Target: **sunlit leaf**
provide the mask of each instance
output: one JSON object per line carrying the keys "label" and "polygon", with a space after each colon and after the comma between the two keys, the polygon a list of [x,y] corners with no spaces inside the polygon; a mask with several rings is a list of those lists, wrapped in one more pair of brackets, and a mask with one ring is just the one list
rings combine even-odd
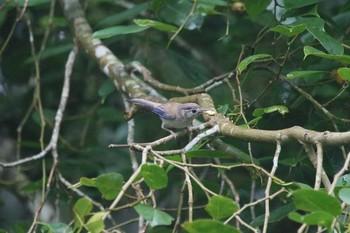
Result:
{"label": "sunlit leaf", "polygon": [[86,224],[86,228],[87,228],[89,232],[94,233],[98,233],[102,232],[105,228],[104,221],[103,222],[103,217],[104,217],[106,213],[102,212],[97,212],[90,218]]}
{"label": "sunlit leaf", "polygon": [[110,200],[114,199],[120,191],[122,187],[124,180],[122,175],[118,173],[107,173],[99,176],[95,179],[96,186],[98,189],[102,194],[105,199]]}
{"label": "sunlit leaf", "polygon": [[337,70],[337,72],[343,79],[350,81],[350,68],[344,67],[340,68]]}
{"label": "sunlit leaf", "polygon": [[275,106],[271,106],[264,108],[259,108],[254,110],[253,115],[253,116],[257,117],[261,116],[265,114],[276,112],[281,113],[279,114],[284,115],[289,112],[288,108],[286,106],[282,105],[273,105]]}

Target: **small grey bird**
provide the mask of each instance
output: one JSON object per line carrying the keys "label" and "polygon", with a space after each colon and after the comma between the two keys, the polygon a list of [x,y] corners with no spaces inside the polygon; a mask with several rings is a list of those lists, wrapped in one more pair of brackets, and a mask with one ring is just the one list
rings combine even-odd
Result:
{"label": "small grey bird", "polygon": [[182,103],[172,102],[162,103],[158,103],[143,99],[139,99],[135,98],[136,99],[130,99],[130,102],[143,107],[151,111],[159,116],[162,122],[161,128],[173,134],[174,132],[169,129],[170,128],[178,129],[182,129],[190,126],[195,118],[207,110],[202,108],[196,103]]}

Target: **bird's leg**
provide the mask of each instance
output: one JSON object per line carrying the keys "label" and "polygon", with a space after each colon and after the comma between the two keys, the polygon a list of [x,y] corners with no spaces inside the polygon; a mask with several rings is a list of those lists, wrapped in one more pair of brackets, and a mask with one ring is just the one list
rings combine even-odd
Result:
{"label": "bird's leg", "polygon": [[167,131],[168,132],[176,139],[177,139],[178,135],[173,131],[165,127],[163,123],[161,126],[162,129]]}

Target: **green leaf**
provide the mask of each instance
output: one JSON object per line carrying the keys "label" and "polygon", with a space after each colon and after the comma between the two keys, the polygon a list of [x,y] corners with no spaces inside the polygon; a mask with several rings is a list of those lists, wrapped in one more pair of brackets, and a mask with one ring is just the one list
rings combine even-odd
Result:
{"label": "green leaf", "polygon": [[231,226],[225,225],[219,221],[206,219],[199,219],[201,220],[197,220],[190,222],[185,222],[182,226],[187,232],[192,233],[239,233],[239,231],[235,228]]}
{"label": "green leaf", "polygon": [[215,150],[197,149],[199,150],[195,150],[186,152],[186,157],[189,158],[232,158],[232,155],[224,151]]}
{"label": "green leaf", "polygon": [[246,11],[250,17],[254,18],[261,14],[267,7],[270,4],[271,0],[258,0],[260,1],[252,0],[245,0]]}
{"label": "green leaf", "polygon": [[304,49],[304,60],[307,56],[311,55],[324,58],[329,59],[335,60],[345,64],[350,64],[350,56],[348,55],[339,55],[327,54],[319,50],[309,46],[305,46]]}
{"label": "green leaf", "polygon": [[149,27],[141,27],[137,25],[130,25],[126,26],[119,26],[111,27],[99,30],[94,32],[93,34],[93,38],[105,39],[108,38],[119,35],[122,35],[136,33],[146,30]]}
{"label": "green leaf", "polygon": [[82,219],[91,212],[93,207],[91,201],[86,198],[80,198],[75,204],[73,209],[75,214],[82,218]]}
{"label": "green leaf", "polygon": [[96,184],[94,179],[86,178],[87,177],[83,177],[81,178],[80,179],[80,184],[88,187],[96,187]]}
{"label": "green leaf", "polygon": [[122,187],[124,180],[122,175],[118,173],[107,173],[99,176],[95,178],[91,179],[84,177],[83,176],[80,180],[80,184],[85,186],[92,187],[96,187],[103,196],[105,199],[110,200],[114,199],[120,191]]}
{"label": "green leaf", "polygon": [[318,225],[326,227],[330,227],[334,218],[333,216],[326,212],[320,211],[316,211],[318,212],[313,212],[309,214],[303,215],[305,216],[298,214],[300,213],[293,212],[288,215],[288,217],[292,220],[300,223],[304,223],[308,225]]}
{"label": "green leaf", "polygon": [[40,223],[43,225],[40,230],[41,233],[61,233],[63,232],[68,233],[72,233],[73,231],[70,226],[64,223]]}
{"label": "green leaf", "polygon": [[212,217],[216,220],[219,220],[230,216],[238,210],[238,206],[237,205],[232,199],[222,196],[214,196],[210,198],[209,202],[206,206],[205,209],[210,215]]}
{"label": "green leaf", "polygon": [[257,117],[261,116],[265,114],[272,113],[277,111],[278,112],[282,115],[284,115],[289,112],[288,108],[286,106],[282,105],[273,105],[275,106],[271,106],[264,108],[259,108],[254,110],[253,115],[253,116]]}
{"label": "green leaf", "polygon": [[350,81],[350,68],[344,67],[340,68],[337,70],[337,72],[343,79]]}
{"label": "green leaf", "polygon": [[134,207],[134,208],[138,214],[148,221],[151,226],[153,227],[161,225],[170,225],[174,218],[168,214],[160,210],[152,208],[153,207],[141,204],[139,204]]}
{"label": "green leaf", "polygon": [[167,24],[160,22],[152,20],[146,19],[134,19],[133,21],[138,25],[142,27],[152,27],[161,31],[174,32],[178,31],[177,30],[177,27],[173,26],[174,25]]}
{"label": "green leaf", "polygon": [[141,174],[144,178],[146,183],[150,188],[155,189],[161,189],[166,187],[168,182],[168,178],[166,173],[163,168],[155,164],[143,164],[141,170]]}
{"label": "green leaf", "polygon": [[301,8],[302,7],[307,6],[318,3],[321,0],[284,0],[284,5],[286,8],[287,9]]}
{"label": "green leaf", "polygon": [[297,190],[293,192],[293,200],[297,209],[304,210],[304,211],[317,212],[322,211],[328,213],[333,216],[335,217],[341,214],[341,208],[339,200],[337,198],[333,197],[322,191],[311,190],[307,189],[302,189],[304,190]]}
{"label": "green leaf", "polygon": [[[296,209],[293,203],[289,203],[271,211],[270,214],[268,223],[277,222],[283,219],[288,216],[289,213],[296,210]],[[264,224],[265,215],[261,215],[252,220],[254,221],[252,221],[250,224],[253,228],[254,227],[260,226]]]}
{"label": "green leaf", "polygon": [[104,221],[103,222],[103,217],[104,217],[106,213],[104,212],[98,212],[92,216],[86,224],[86,227],[89,232],[94,233],[98,233],[102,232],[105,228]]}
{"label": "green leaf", "polygon": [[328,73],[324,71],[294,71],[289,73],[286,76],[287,79],[304,78],[313,77],[316,75],[322,75]]}
{"label": "green leaf", "polygon": [[257,55],[253,55],[248,57],[241,61],[239,65],[238,66],[238,71],[240,74],[246,69],[248,65],[255,61],[264,59],[271,58],[271,55],[267,54],[255,54]]}
{"label": "green leaf", "polygon": [[118,173],[107,173],[99,176],[95,179],[95,183],[97,188],[102,194],[105,199],[110,200],[114,199],[120,191],[122,187],[124,180],[122,175]]}
{"label": "green leaf", "polygon": [[85,198],[80,198],[75,204],[73,209],[75,221],[74,228],[77,229],[81,229],[85,220],[85,216],[86,216],[91,212],[93,208],[92,204],[89,200]]}
{"label": "green leaf", "polygon": [[350,188],[343,188],[339,190],[338,195],[341,200],[347,204],[350,204]]}
{"label": "green leaf", "polygon": [[320,28],[313,27],[309,27],[308,25],[307,29],[321,44],[328,52],[328,53],[336,55],[343,55],[344,51],[344,49],[341,43],[342,42],[340,42],[323,31],[322,32]]}
{"label": "green leaf", "polygon": [[306,25],[304,24],[300,24],[298,25],[293,26],[287,25],[278,25],[271,29],[269,30],[276,32],[277,32],[285,36],[290,37],[298,35],[306,30]]}

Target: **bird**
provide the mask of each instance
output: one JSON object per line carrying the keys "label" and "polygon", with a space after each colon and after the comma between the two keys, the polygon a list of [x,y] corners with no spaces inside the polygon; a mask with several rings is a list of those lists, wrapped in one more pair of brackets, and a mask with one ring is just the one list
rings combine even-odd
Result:
{"label": "bird", "polygon": [[174,135],[175,133],[169,128],[175,129],[179,129],[188,128],[192,124],[193,120],[197,117],[202,113],[208,111],[195,103],[181,103],[173,102],[159,103],[144,99],[138,98],[134,98],[129,100],[133,104],[140,106],[158,115],[162,122],[161,128],[165,130]]}

